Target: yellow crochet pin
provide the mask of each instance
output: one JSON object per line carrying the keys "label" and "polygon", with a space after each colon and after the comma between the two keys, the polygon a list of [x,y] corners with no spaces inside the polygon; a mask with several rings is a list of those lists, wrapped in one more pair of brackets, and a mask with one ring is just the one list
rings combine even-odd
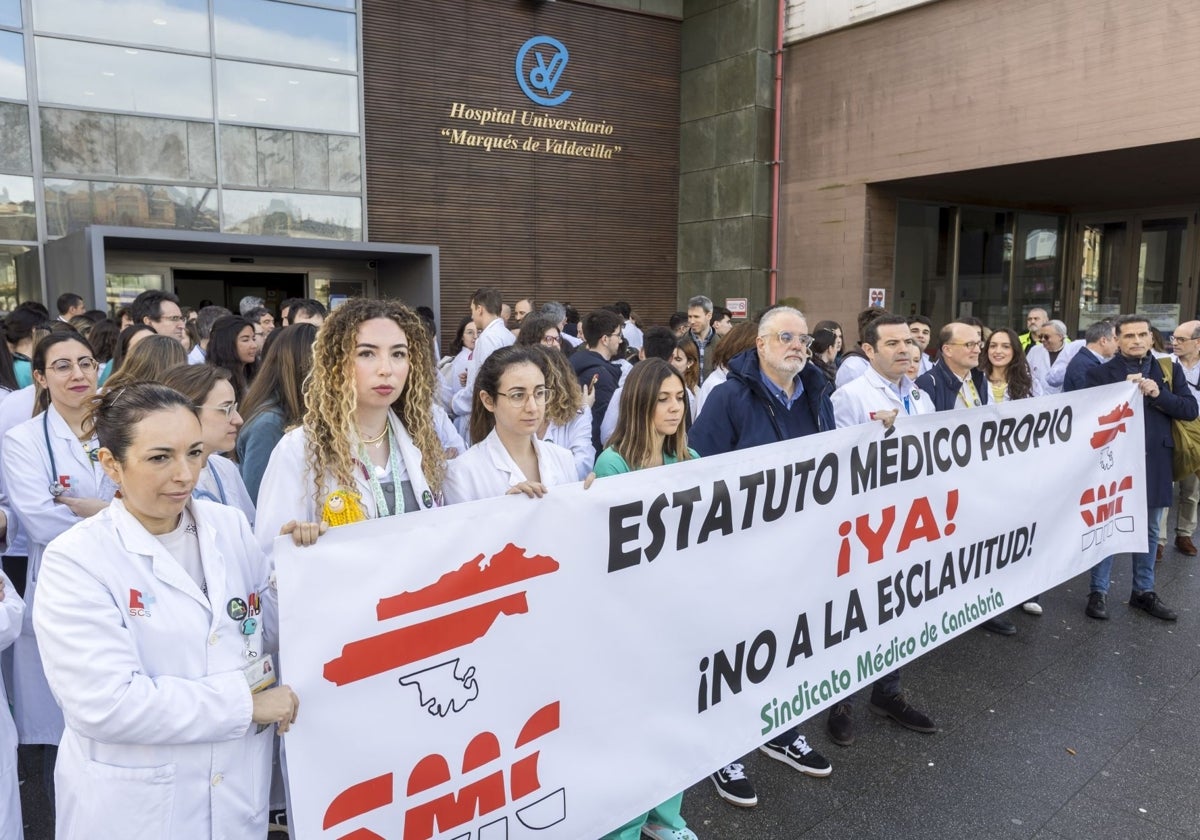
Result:
{"label": "yellow crochet pin", "polygon": [[364,521],[368,518],[366,512],[361,503],[359,494],[345,489],[339,489],[329,494],[325,500],[322,512],[322,520],[332,527]]}

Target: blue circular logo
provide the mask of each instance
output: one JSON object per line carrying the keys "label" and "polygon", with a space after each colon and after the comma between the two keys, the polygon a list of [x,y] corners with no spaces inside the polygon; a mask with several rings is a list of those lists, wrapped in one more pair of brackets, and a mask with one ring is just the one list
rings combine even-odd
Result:
{"label": "blue circular logo", "polygon": [[[555,96],[554,92],[569,60],[569,52],[563,43],[552,37],[543,35],[531,38],[523,44],[517,54],[515,64],[516,77],[522,91],[529,99],[539,105],[550,107],[560,105],[571,96],[572,91],[567,90]],[[532,53],[532,60],[526,68],[527,60]]]}

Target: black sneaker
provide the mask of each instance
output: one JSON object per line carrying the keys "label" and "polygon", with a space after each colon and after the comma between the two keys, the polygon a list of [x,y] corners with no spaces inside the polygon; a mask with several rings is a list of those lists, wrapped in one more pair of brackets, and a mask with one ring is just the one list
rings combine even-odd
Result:
{"label": "black sneaker", "polygon": [[1105,593],[1096,591],[1089,593],[1088,600],[1085,612],[1088,617],[1099,620],[1107,620],[1109,617],[1106,606],[1106,597]]}
{"label": "black sneaker", "polygon": [[790,745],[781,745],[770,741],[760,746],[760,752],[786,764],[807,775],[818,777],[825,777],[831,775],[832,767],[829,761],[810,747],[807,742],[806,737],[798,734]]}
{"label": "black sneaker", "polygon": [[1131,593],[1129,602],[1131,606],[1142,610],[1154,617],[1166,621],[1177,621],[1177,614],[1166,606],[1153,591]]}
{"label": "black sneaker", "polygon": [[853,720],[853,706],[849,703],[839,703],[830,708],[827,720],[827,728],[830,739],[835,744],[841,746],[849,746],[854,742],[855,738]]}
{"label": "black sneaker", "polygon": [[927,734],[937,732],[937,727],[927,715],[909,704],[904,694],[901,692],[889,697],[872,694],[869,708],[873,713],[890,718],[902,726],[911,730]]}
{"label": "black sneaker", "polygon": [[755,807],[758,803],[756,792],[752,782],[745,776],[743,764],[737,763],[732,763],[712,774],[711,778],[717,789],[719,796],[734,805],[747,808]]}
{"label": "black sneaker", "polygon": [[984,629],[997,634],[1005,636],[1010,636],[1017,633],[1017,628],[1014,622],[1007,618],[1003,614],[989,619],[980,625]]}

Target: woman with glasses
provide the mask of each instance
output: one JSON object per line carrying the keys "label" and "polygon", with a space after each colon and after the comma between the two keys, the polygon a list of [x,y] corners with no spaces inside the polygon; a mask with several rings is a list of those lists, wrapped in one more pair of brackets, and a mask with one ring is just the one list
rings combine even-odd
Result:
{"label": "woman with glasses", "polygon": [[285,434],[273,452],[259,488],[255,532],[267,552],[277,534],[292,533],[297,544],[308,544],[327,527],[435,507],[445,473],[445,454],[434,424],[435,364],[420,316],[399,301],[358,299],[351,299],[329,315],[316,336],[303,425]]}
{"label": "woman with glasses", "polygon": [[161,383],[183,394],[196,408],[200,420],[204,450],[204,461],[192,493],[193,498],[204,499],[235,507],[242,511],[251,527],[255,520],[255,508],[237,466],[223,454],[233,451],[243,422],[227,371],[213,366],[185,364],[168,370]]}
{"label": "woman with glasses", "polygon": [[[688,401],[685,379],[674,366],[656,357],[637,363],[621,390],[619,417],[616,428],[606,448],[596,460],[594,475],[599,478],[670,464],[699,457],[695,451],[688,448],[684,423]],[[683,797],[682,792],[605,836],[601,840],[636,840],[643,836],[660,840],[697,840],[680,813]]]}
{"label": "woman with glasses", "polygon": [[519,493],[540,498],[550,487],[579,480],[571,451],[537,437],[545,416],[550,391],[547,385],[547,364],[545,356],[536,348],[513,346],[495,351],[482,365],[476,379],[470,425],[471,439],[478,442],[449,464],[444,488],[446,503],[450,504]]}
{"label": "woman with glasses", "polygon": [[[5,437],[0,454],[10,505],[28,539],[28,564],[25,599],[30,608],[20,638],[14,643],[12,688],[16,723],[22,744],[47,745],[44,770],[53,770],[53,754],[63,733],[63,717],[46,682],[31,621],[42,557],[48,544],[76,524],[107,508],[117,489],[97,461],[99,442],[86,421],[95,393],[99,366],[87,341],[74,332],[52,334],[38,342],[31,359],[32,374],[37,387],[36,415],[11,429]],[[49,774],[45,775],[48,789],[52,789]]]}
{"label": "woman with glasses", "polygon": [[590,472],[597,456],[592,441],[592,406],[595,401],[595,389],[580,386],[573,369],[560,347],[561,336],[556,323],[547,317],[531,315],[525,318],[515,345],[537,348],[544,356],[546,363],[546,385],[549,390],[544,419],[538,433],[539,438],[556,444],[571,451],[575,459],[578,479],[583,480]]}

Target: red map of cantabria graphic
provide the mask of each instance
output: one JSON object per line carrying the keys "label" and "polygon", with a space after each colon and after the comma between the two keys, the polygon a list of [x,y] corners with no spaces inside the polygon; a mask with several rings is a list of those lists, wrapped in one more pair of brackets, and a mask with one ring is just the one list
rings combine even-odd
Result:
{"label": "red map of cantabria graphic", "polygon": [[[412,625],[346,644],[340,656],[326,663],[323,673],[326,679],[338,685],[343,685],[438,655],[471,643],[485,635],[500,615],[528,613],[527,592],[522,591]],[[425,588],[381,599],[377,607],[377,619],[383,620],[454,602],[462,599],[557,571],[560,565],[551,557],[539,555],[526,557],[523,549],[510,543],[489,559],[482,553]]]}

